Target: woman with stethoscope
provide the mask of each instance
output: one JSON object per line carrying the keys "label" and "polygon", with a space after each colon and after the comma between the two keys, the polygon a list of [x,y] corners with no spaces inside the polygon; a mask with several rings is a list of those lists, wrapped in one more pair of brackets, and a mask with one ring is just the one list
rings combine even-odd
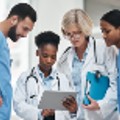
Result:
{"label": "woman with stethoscope", "polygon": [[[56,54],[58,49],[59,39],[60,39],[58,35],[52,32],[48,31],[38,35],[35,40],[37,40],[35,42],[38,48],[36,54],[39,58],[39,65],[38,65],[31,70],[22,74],[19,78],[17,82],[16,87],[14,94],[14,99],[13,106],[16,113],[19,116],[25,120],[66,120],[71,118],[70,114],[68,114],[76,111],[65,111],[67,112],[56,111],[51,109],[47,109],[41,110],[43,109],[38,109],[38,105],[40,100],[41,100],[42,92],[43,94],[44,90],[52,90],[69,91],[73,90],[70,86],[70,84],[63,74],[61,74],[54,69],[52,67],[56,60]],[[73,101],[74,98],[71,97],[70,99]]]}
{"label": "woman with stethoscope", "polygon": [[[79,116],[77,120],[118,120],[117,109],[117,93],[116,89],[117,85],[116,79],[117,77],[116,62],[116,55],[115,51],[113,47],[107,48],[103,40],[95,40],[92,36],[91,38],[93,24],[90,18],[85,11],[84,11],[80,9],[73,9],[67,12],[66,12],[64,16],[63,16],[61,28],[64,38],[69,40],[71,42],[72,46],[70,47],[63,53],[58,62],[57,68],[66,75],[66,76],[73,84],[77,93],[77,101],[79,108],[76,114]],[[93,72],[98,71],[104,75],[109,77],[110,87],[108,88],[104,98],[98,101],[94,100],[89,95],[88,98],[91,104],[87,105],[87,106],[83,104],[83,100],[85,95],[86,83],[87,72],[91,72],[95,73]],[[95,53],[96,51],[97,59],[97,64],[95,61]],[[102,85],[101,88],[102,90]]]}

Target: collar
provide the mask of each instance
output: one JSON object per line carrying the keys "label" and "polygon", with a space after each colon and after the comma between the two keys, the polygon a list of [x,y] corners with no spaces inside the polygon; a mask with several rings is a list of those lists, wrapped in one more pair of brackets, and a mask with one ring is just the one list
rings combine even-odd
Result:
{"label": "collar", "polygon": [[[88,54],[90,46],[89,42],[88,45],[83,55],[83,59],[80,61],[84,62],[86,58],[86,57]],[[74,58],[72,58],[79,61],[79,59],[76,53],[74,48],[73,47]]]}
{"label": "collar", "polygon": [[38,66],[37,65],[38,72],[41,78],[44,79],[52,80],[55,79],[56,75],[56,70],[52,68],[52,70],[50,74],[46,77],[44,77],[44,73],[40,70]]}

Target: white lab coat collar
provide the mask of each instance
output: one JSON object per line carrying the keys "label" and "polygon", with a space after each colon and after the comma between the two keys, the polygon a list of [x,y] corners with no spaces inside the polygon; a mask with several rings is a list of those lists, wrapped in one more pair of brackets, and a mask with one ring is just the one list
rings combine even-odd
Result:
{"label": "white lab coat collar", "polygon": [[[53,69],[54,76],[54,80],[51,81],[51,86],[55,86],[51,88],[55,89],[53,90],[57,90],[58,86],[58,82],[56,78],[57,74],[58,73],[54,70]],[[37,65],[34,70],[34,73],[35,75],[38,79],[39,83],[43,86],[44,86],[44,83],[39,74],[39,70]]]}
{"label": "white lab coat collar", "polygon": [[[94,45],[93,47],[94,44],[93,43],[94,41],[92,37],[90,37],[88,45],[89,49],[90,48],[87,56],[86,57],[85,64],[84,62],[83,69],[89,64],[89,62],[94,55]],[[73,58],[74,54],[74,49],[73,46],[69,52],[69,57],[67,57],[67,61],[70,69],[70,73],[72,69],[72,64],[71,64],[73,60],[74,56]]]}
{"label": "white lab coat collar", "polygon": [[88,53],[86,57],[85,63],[84,64],[82,70],[84,70],[87,65],[88,67],[88,65],[90,61],[94,56],[94,42],[93,44],[94,41],[92,37],[90,37],[88,45],[89,49]]}

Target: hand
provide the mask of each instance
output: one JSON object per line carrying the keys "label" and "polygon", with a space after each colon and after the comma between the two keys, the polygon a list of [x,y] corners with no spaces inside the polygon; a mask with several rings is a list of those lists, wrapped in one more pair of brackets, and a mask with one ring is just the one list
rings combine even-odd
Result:
{"label": "hand", "polygon": [[0,97],[0,106],[2,106],[3,102],[2,97]]}
{"label": "hand", "polygon": [[82,104],[82,107],[89,110],[93,111],[98,110],[100,109],[99,104],[88,95],[89,96],[87,96],[90,101],[90,103],[91,104],[87,105]]}
{"label": "hand", "polygon": [[70,96],[64,99],[66,100],[63,100],[63,106],[72,113],[72,112],[76,112],[78,107],[77,108],[77,103],[74,97]]}
{"label": "hand", "polygon": [[55,114],[55,111],[52,109],[44,109],[41,114],[42,114],[43,117],[46,117],[51,116]]}

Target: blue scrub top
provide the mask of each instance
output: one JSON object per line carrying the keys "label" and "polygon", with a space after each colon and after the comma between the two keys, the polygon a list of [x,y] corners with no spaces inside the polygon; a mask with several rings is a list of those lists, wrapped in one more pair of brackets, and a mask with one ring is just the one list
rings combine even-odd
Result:
{"label": "blue scrub top", "polygon": [[1,31],[0,33],[0,96],[2,97],[3,103],[1,107],[0,105],[0,120],[10,120],[11,106],[12,91],[11,84],[11,80],[10,65],[10,53],[6,38],[5,37],[3,33]]}

